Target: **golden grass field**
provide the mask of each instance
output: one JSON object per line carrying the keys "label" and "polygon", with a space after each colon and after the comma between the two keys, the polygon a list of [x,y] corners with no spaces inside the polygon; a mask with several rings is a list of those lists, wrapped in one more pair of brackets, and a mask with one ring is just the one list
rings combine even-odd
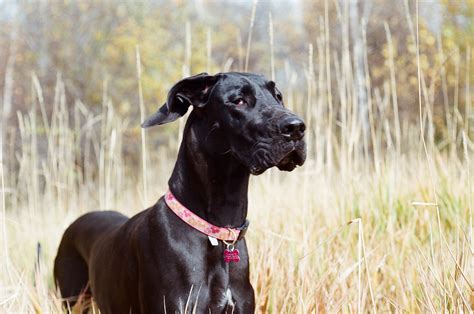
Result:
{"label": "golden grass field", "polygon": [[[399,120],[395,75],[387,77],[387,94],[369,99],[370,145],[362,142],[351,63],[345,61],[349,51],[342,51],[339,66],[335,67],[324,47],[309,47],[309,59],[329,70],[315,72],[313,63],[309,62],[305,85],[299,90],[287,90],[284,96],[287,106],[304,117],[307,125],[308,158],[304,166],[288,174],[272,169],[257,177],[252,177],[249,192],[249,219],[251,223],[246,237],[250,252],[251,280],[256,293],[258,313],[375,312],[470,312],[474,311],[473,158],[473,152],[470,84],[459,86],[459,97],[463,97],[468,105],[464,111],[454,106],[444,117],[450,122],[444,138],[435,140],[432,95],[441,85],[427,86],[421,69],[418,74],[418,89],[413,91],[413,97],[418,99],[419,115],[415,122]],[[101,112],[95,112],[82,102],[66,99],[63,81],[58,77],[53,104],[44,104],[40,82],[32,76],[35,99],[29,112],[18,112],[18,143],[4,142],[1,150],[0,283],[0,313],[57,313],[63,311],[53,281],[53,262],[62,233],[72,221],[85,212],[100,209],[114,209],[132,216],[154,203],[166,190],[179,143],[183,122],[166,129],[155,128],[145,133],[139,130],[140,122],[117,115],[104,87]],[[123,149],[127,136],[142,144],[133,159],[128,158]],[[332,88],[339,91],[340,113],[337,120],[332,111]],[[169,134],[164,142],[151,141],[152,133],[165,131]],[[469,76],[472,70],[467,62],[456,74]],[[157,108],[143,104],[142,116]],[[397,71],[389,55],[388,63],[393,75]],[[45,114],[45,107],[54,107],[51,117]],[[330,73],[337,83],[331,87]]]}

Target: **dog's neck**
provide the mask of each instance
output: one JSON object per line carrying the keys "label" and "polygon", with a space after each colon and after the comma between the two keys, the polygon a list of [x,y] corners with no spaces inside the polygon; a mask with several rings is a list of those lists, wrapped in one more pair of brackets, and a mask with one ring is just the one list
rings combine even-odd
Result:
{"label": "dog's neck", "polygon": [[224,227],[238,227],[244,224],[247,214],[247,208],[248,202],[247,198],[250,173],[247,168],[240,163],[228,152],[220,152],[210,153],[206,147],[211,131],[203,119],[196,118],[194,111],[188,119],[184,130],[183,139],[179,151],[177,160],[169,184],[171,191],[182,204],[194,213],[214,225]]}

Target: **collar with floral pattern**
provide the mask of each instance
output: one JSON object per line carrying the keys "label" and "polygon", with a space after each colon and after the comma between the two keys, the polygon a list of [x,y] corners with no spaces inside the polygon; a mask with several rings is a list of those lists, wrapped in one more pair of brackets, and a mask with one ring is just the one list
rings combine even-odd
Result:
{"label": "collar with floral pattern", "polygon": [[195,214],[179,202],[172,193],[172,192],[168,190],[164,197],[164,199],[168,207],[182,220],[190,226],[199,231],[209,236],[217,239],[222,241],[235,242],[243,237],[247,229],[249,222],[247,219],[242,227],[235,228],[219,227],[212,224],[203,219]]}

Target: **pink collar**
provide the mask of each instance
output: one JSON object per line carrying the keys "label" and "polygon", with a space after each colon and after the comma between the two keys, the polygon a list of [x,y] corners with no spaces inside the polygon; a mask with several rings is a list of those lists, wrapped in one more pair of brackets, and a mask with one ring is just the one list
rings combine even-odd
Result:
{"label": "pink collar", "polygon": [[246,230],[248,224],[247,220],[242,228],[231,228],[219,227],[212,224],[201,218],[194,213],[179,202],[172,193],[168,190],[164,197],[166,203],[171,210],[181,219],[190,226],[199,231],[211,237],[213,237],[222,241],[236,242],[237,240],[241,238]]}

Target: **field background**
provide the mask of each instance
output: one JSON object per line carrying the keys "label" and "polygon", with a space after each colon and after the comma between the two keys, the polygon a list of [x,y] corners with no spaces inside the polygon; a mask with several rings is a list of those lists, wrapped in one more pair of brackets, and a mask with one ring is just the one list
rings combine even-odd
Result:
{"label": "field background", "polygon": [[385,0],[347,1],[343,0],[232,2],[203,1],[99,2],[68,1],[62,2],[0,0],[0,199],[0,313],[61,313],[60,301],[52,279],[52,263],[63,231],[80,214],[97,209],[116,209],[131,216],[154,203],[165,191],[176,155],[184,120],[144,132],[139,127],[141,120],[163,103],[167,90],[180,78],[205,71],[212,73],[229,70],[259,72],[276,81],[287,106],[305,118],[307,126],[308,159],[305,165],[291,173],[281,173],[273,169],[251,179],[248,240],[251,260],[251,277],[260,313],[373,312],[469,312],[474,310],[473,164],[474,134],[473,82],[474,6],[473,0],[391,1]]}

